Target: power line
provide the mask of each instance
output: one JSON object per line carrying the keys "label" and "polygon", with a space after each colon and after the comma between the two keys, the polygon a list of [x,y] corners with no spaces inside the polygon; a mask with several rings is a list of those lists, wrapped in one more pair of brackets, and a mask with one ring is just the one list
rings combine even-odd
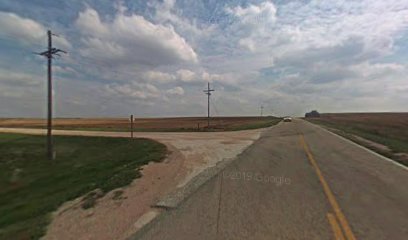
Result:
{"label": "power line", "polygon": [[217,108],[217,99],[215,98],[213,98],[213,102],[212,100],[211,104],[215,112],[215,116],[220,116],[220,114]]}
{"label": "power line", "polygon": [[210,84],[208,81],[208,86],[206,90],[202,91],[207,95],[208,99],[208,103],[207,101],[208,107],[207,122],[207,127],[209,130],[210,124],[210,100],[211,92],[216,90],[212,89],[210,89]]}
{"label": "power line", "polygon": [[49,160],[53,160],[53,153],[52,130],[52,60],[54,57],[54,55],[59,56],[61,52],[66,54],[66,52],[60,49],[54,48],[52,46],[52,36],[58,36],[54,34],[49,30],[47,31],[48,39],[48,49],[45,51],[40,53],[36,53],[36,54],[47,57],[48,63],[48,67],[47,76],[48,84],[47,101],[48,99],[47,105],[48,109],[47,116],[47,156]]}

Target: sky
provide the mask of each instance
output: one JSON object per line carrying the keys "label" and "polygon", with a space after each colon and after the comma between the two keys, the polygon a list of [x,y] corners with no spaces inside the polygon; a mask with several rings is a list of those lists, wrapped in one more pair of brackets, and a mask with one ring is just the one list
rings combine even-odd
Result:
{"label": "sky", "polygon": [[69,52],[53,59],[54,117],[123,117],[132,114],[138,117],[206,116],[207,98],[203,91],[209,81],[215,90],[211,98],[211,115],[216,116],[236,116],[259,115],[262,104],[265,115],[286,116],[300,116],[311,110],[322,112],[361,112],[408,111],[408,0],[319,1],[263,0],[156,0],[142,1],[80,0],[60,1],[38,0],[1,0],[0,8],[0,117],[46,117],[46,59],[33,53],[45,51],[47,44],[46,30],[50,29],[59,36],[53,36],[53,46]]}

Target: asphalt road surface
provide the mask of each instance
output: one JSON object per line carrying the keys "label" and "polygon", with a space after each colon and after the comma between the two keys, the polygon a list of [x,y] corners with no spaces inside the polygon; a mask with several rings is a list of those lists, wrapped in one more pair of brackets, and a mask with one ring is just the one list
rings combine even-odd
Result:
{"label": "asphalt road surface", "polygon": [[155,239],[160,240],[169,239],[205,239],[234,240],[243,239],[248,240],[267,239],[278,240],[321,239],[352,240],[356,239],[389,240],[408,240],[408,170],[338,137],[316,126],[301,120],[295,120],[292,122],[282,123],[265,132],[260,138],[219,174],[212,178],[176,208],[167,211],[151,224],[135,235],[131,239]]}

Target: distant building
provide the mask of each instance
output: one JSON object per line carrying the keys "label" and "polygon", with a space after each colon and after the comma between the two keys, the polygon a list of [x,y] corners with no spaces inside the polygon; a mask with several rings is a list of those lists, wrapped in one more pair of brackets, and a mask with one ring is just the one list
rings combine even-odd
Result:
{"label": "distant building", "polygon": [[314,110],[310,112],[305,114],[306,119],[307,118],[320,117],[320,113],[318,111]]}

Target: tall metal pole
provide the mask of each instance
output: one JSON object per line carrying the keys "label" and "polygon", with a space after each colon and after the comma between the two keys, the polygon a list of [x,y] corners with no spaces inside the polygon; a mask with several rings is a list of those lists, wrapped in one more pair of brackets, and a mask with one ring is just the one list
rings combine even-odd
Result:
{"label": "tall metal pole", "polygon": [[[47,125],[47,155],[49,160],[53,160],[53,152],[52,131],[52,57],[51,53],[48,57],[48,104]],[[47,31],[48,39],[48,52],[50,53],[52,49],[52,38],[51,31],[49,30]]]}
{"label": "tall metal pole", "polygon": [[206,90],[202,91],[207,95],[208,99],[206,100],[208,100],[207,105],[208,103],[207,121],[207,129],[209,129],[210,125],[210,96],[212,91],[216,91],[214,89],[210,89],[210,84],[208,81],[208,86]]}

